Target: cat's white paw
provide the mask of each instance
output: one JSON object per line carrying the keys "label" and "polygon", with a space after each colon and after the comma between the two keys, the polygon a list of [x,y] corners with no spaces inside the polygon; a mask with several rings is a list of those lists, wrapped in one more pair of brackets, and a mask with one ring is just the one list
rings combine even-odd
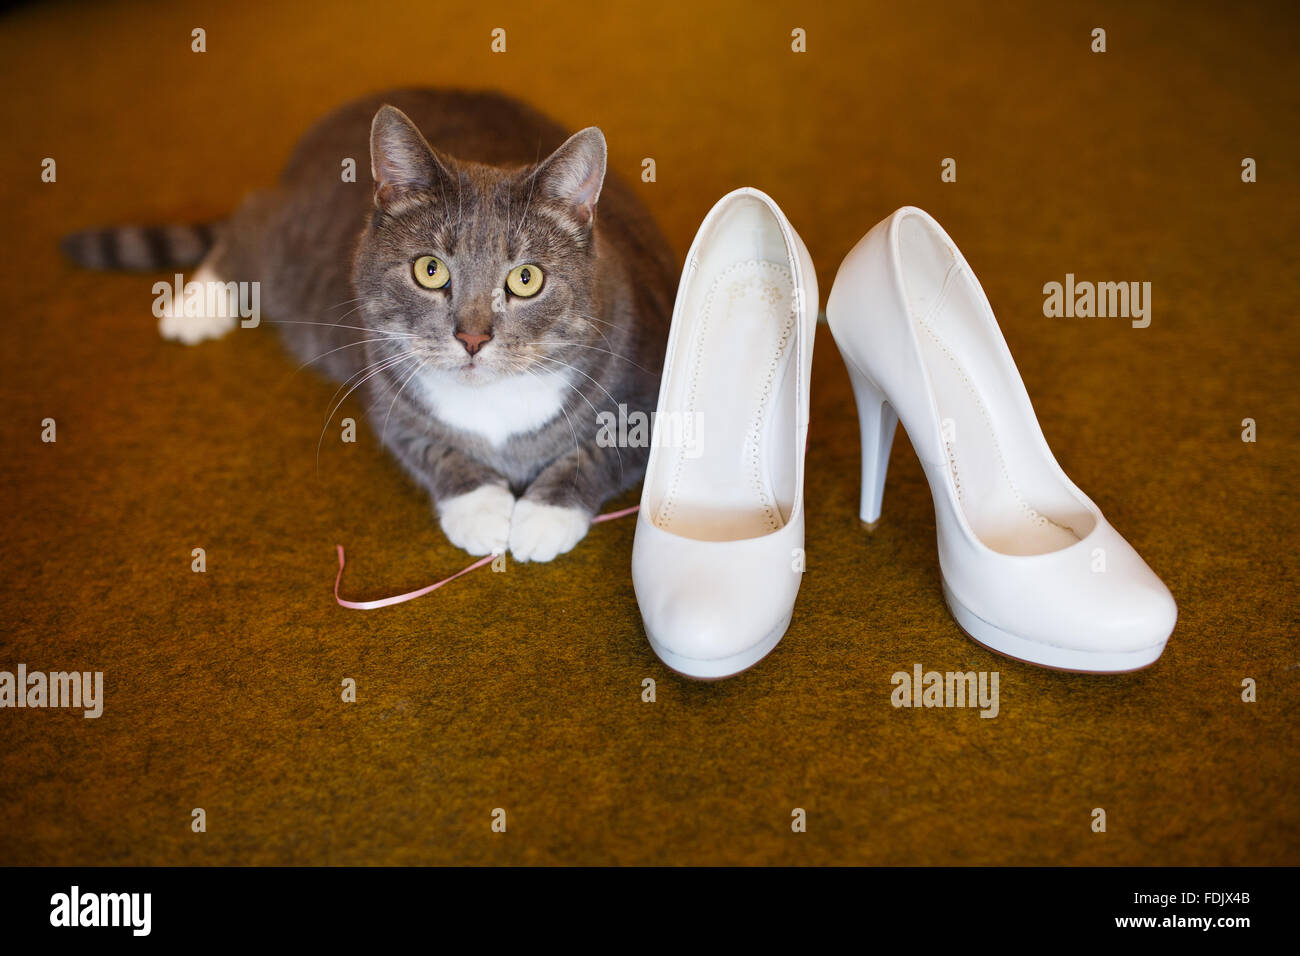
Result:
{"label": "cat's white paw", "polygon": [[591,515],[583,509],[538,503],[525,498],[517,501],[510,526],[509,545],[512,556],[518,561],[525,562],[531,561],[546,562],[572,549],[586,534],[591,524]]}
{"label": "cat's white paw", "polygon": [[[203,341],[222,337],[232,330],[238,321],[237,311],[229,308],[225,288],[215,286],[221,282],[214,272],[202,264],[184,286],[189,287],[189,282],[197,282],[204,291],[202,306],[197,310],[200,314],[186,314],[186,296],[168,303],[159,321],[159,330],[163,338],[189,345],[195,345]],[[211,313],[208,308],[209,303],[217,307]],[[213,288],[213,295],[208,295],[208,288]],[[223,311],[231,314],[222,315]]]}
{"label": "cat's white paw", "polygon": [[471,492],[439,502],[437,508],[440,526],[451,543],[475,556],[504,553],[508,544],[511,527],[512,512],[516,509],[516,500],[507,488],[491,485],[483,485]]}

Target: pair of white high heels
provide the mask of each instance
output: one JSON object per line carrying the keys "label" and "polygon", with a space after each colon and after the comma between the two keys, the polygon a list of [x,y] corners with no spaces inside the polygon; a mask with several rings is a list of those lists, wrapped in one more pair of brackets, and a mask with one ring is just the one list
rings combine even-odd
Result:
{"label": "pair of white high heels", "polygon": [[[1170,591],[1060,468],[1047,444],[987,299],[961,252],[934,219],[915,207],[904,207],[873,228],[843,260],[827,303],[827,321],[849,372],[859,414],[862,446],[861,519],[870,530],[878,521],[895,425],[901,420],[928,478],[935,507],[943,596],[960,627],[981,645],[1023,661],[1064,670],[1119,672],[1148,666],[1160,656],[1177,619]],[[812,351],[819,303],[815,271],[806,248],[776,203],[759,190],[744,187],[723,197],[706,216],[690,249],[677,295],[633,548],[632,576],[649,643],[665,665],[690,677],[716,680],[756,664],[776,646],[788,627],[804,569],[804,474]]]}

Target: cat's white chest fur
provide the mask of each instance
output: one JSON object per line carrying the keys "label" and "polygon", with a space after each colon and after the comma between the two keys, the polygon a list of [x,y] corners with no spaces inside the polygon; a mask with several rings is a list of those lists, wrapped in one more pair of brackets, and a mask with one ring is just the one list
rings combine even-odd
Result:
{"label": "cat's white chest fur", "polygon": [[508,376],[486,384],[466,384],[453,373],[430,370],[418,373],[412,383],[420,401],[434,416],[447,425],[482,437],[495,446],[499,446],[512,436],[531,432],[560,414],[569,384],[567,373],[557,371]]}

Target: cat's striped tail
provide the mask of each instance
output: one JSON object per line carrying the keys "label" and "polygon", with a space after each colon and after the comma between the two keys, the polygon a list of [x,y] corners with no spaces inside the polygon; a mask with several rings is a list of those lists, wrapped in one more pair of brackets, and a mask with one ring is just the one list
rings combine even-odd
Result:
{"label": "cat's striped tail", "polygon": [[186,267],[198,264],[211,248],[215,240],[215,224],[192,225],[124,226],[84,230],[65,236],[59,243],[65,255],[80,265],[96,270],[126,270],[145,271],[173,267]]}

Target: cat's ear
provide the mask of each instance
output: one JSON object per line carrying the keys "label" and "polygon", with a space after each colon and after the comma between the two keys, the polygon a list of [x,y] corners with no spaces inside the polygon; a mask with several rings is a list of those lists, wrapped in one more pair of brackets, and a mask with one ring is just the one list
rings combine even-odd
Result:
{"label": "cat's ear", "polygon": [[417,194],[426,194],[450,179],[446,168],[411,120],[400,110],[385,104],[376,114],[372,123],[370,143],[372,176],[375,182],[375,206],[393,211],[399,204]]}
{"label": "cat's ear", "polygon": [[607,149],[605,137],[598,127],[588,127],[572,136],[537,167],[535,184],[543,196],[555,201],[562,206],[580,229],[589,231],[594,221],[596,206],[605,176]]}

